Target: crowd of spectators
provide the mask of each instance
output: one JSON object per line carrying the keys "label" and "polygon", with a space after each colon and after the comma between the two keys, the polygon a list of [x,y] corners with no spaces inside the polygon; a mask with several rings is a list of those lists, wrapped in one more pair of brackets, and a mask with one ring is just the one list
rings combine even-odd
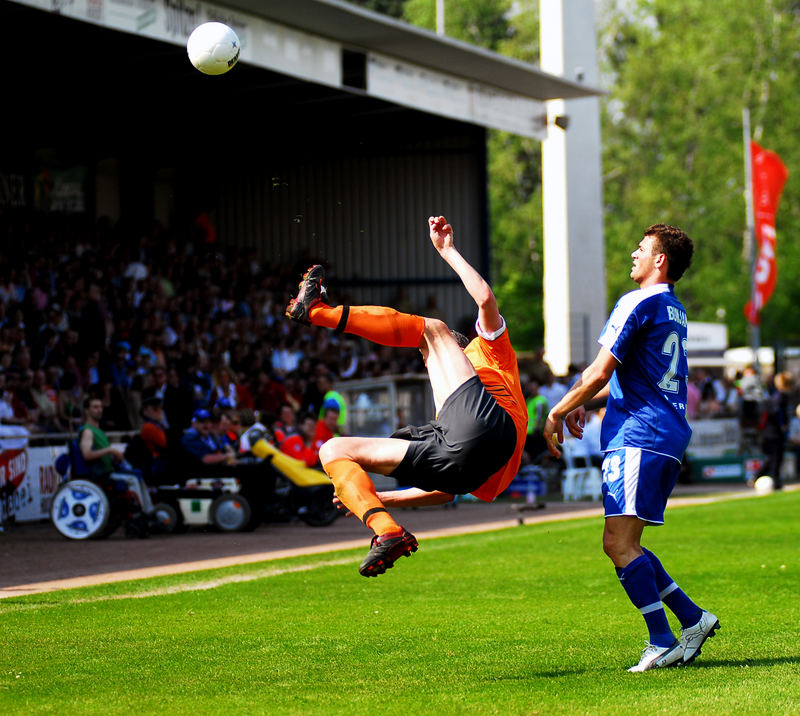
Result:
{"label": "crowd of spectators", "polygon": [[51,215],[0,217],[3,245],[0,272],[0,423],[23,425],[33,432],[72,432],[84,421],[81,409],[85,396],[99,396],[104,404],[103,427],[108,430],[139,429],[143,396],[156,395],[163,400],[166,421],[172,429],[187,429],[196,409],[236,408],[276,416],[285,402],[296,411],[317,415],[332,380],[425,371],[418,352],[383,348],[347,336],[338,338],[331,331],[298,325],[283,317],[284,308],[302,273],[313,260],[310,256],[284,257],[274,261],[261,261],[254,250],[220,245],[204,220],[182,232],[155,225],[144,231],[131,232],[101,220],[91,226],[80,218]]}
{"label": "crowd of spectators", "polygon": [[[288,407],[303,420],[320,417],[324,398],[337,380],[425,372],[418,351],[385,348],[323,329],[301,326],[286,319],[282,312],[302,273],[315,259],[305,254],[266,262],[251,249],[226,246],[217,241],[206,217],[181,232],[154,225],[147,230],[133,232],[101,220],[91,225],[81,218],[39,214],[20,217],[0,215],[3,249],[0,259],[0,423],[26,426],[32,433],[72,433],[85,422],[82,406],[87,396],[100,397],[104,407],[102,423],[104,430],[139,430],[149,399],[161,399],[166,427],[179,434],[190,428],[196,411],[247,410],[269,424]],[[763,385],[750,369],[732,379],[698,368],[690,375],[687,418],[739,417],[751,423],[763,422],[774,385]],[[540,352],[524,370],[532,424],[560,399],[582,368],[574,365],[566,376],[555,376]],[[782,430],[785,435],[799,397],[792,391],[781,404]],[[789,442],[800,450],[800,425]],[[310,434],[307,440],[297,440],[300,451],[316,441]],[[345,421],[346,405],[340,404],[339,430]],[[400,308],[425,312],[433,309],[403,304]]]}

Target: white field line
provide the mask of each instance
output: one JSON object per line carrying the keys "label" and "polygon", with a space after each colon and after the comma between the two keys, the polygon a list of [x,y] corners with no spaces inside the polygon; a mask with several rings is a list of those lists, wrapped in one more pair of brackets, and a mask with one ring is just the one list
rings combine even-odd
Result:
{"label": "white field line", "polygon": [[[0,599],[30,595],[124,581],[128,581],[215,569],[364,547],[364,540],[350,540],[304,547],[164,565],[160,566],[118,571],[0,588]],[[283,569],[266,570],[242,575],[235,575],[200,583],[188,583],[155,591],[95,598],[86,601],[96,601],[173,593],[212,588],[237,581],[245,581],[323,566],[344,564],[352,560],[343,560]],[[419,540],[434,539],[440,537],[495,531],[519,526],[519,519],[515,517],[497,521],[430,530],[415,534]],[[565,513],[543,514],[539,512],[531,515],[521,514],[526,524],[558,522],[599,516],[603,516],[603,507],[597,506]],[[753,490],[698,497],[679,497],[670,499],[668,509],[753,497],[757,496]],[[791,485],[787,489],[800,489],[800,485]]]}
{"label": "white field line", "polygon": [[281,568],[276,567],[243,574],[234,574],[207,581],[181,583],[143,591],[120,594],[110,594],[42,604],[31,603],[13,606],[10,611],[19,611],[52,607],[128,599],[135,599],[214,589],[228,584],[248,582],[293,573],[310,571],[318,568],[348,564],[353,560],[347,559],[339,559]]}

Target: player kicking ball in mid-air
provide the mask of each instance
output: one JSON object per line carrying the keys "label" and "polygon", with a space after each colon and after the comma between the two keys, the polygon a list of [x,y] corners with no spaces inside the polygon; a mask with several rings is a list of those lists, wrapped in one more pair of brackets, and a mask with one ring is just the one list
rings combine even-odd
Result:
{"label": "player kicking ball in mid-air", "polygon": [[[395,521],[386,508],[442,504],[453,500],[455,495],[471,493],[483,501],[491,501],[506,488],[518,470],[526,436],[527,412],[521,389],[517,361],[505,323],[489,285],[455,248],[452,228],[442,216],[429,218],[430,239],[443,260],[454,270],[477,305],[476,338],[469,342],[463,335],[452,332],[441,320],[403,313],[384,306],[333,306],[328,299],[322,266],[313,266],[303,277],[297,297],[291,300],[285,313],[295,321],[354,334],[385,346],[418,348],[422,353],[431,383],[437,418],[419,427],[409,426],[386,438],[336,437],[323,444],[319,454],[324,469],[331,479],[339,502],[375,532],[369,552],[358,570],[366,578],[384,573],[399,557],[418,550],[416,538]],[[367,471],[393,477],[410,488],[377,493]]]}
{"label": "player kicking ball in mid-air", "polygon": [[[649,640],[638,664],[628,670],[634,672],[693,662],[705,640],[720,626],[716,617],[696,605],[668,575],[656,555],[640,546],[644,526],[663,524],[667,500],[676,483],[681,461],[692,432],[685,418],[688,370],[686,353],[687,321],[684,307],[675,296],[674,285],[690,265],[693,252],[692,240],[680,229],[659,223],[648,228],[632,256],[633,263],[630,275],[640,288],[619,298],[598,340],[601,346],[597,357],[550,413],[543,431],[551,453],[561,456],[555,441],[563,443],[563,420],[574,437],[581,438],[586,408],[602,404],[607,408],[602,424],[601,443],[605,455],[602,467],[605,517],[603,548],[615,566],[620,581],[632,603],[640,610],[649,631]],[[664,609],[665,604],[682,624],[680,640],[672,634]]]}

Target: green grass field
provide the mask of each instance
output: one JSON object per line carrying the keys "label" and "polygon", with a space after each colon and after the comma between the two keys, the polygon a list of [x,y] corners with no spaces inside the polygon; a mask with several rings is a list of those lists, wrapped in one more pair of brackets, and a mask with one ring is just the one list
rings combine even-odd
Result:
{"label": "green grass field", "polygon": [[601,518],[545,524],[422,542],[418,553],[377,579],[366,580],[356,573],[362,550],[0,601],[0,714],[224,714],[610,714],[615,713],[800,714],[800,492],[669,510],[666,527],[647,530],[647,542],[684,589],[719,616],[722,626],[692,666],[629,675],[625,668],[637,662],[646,634],[641,616],[629,603],[600,547]]}

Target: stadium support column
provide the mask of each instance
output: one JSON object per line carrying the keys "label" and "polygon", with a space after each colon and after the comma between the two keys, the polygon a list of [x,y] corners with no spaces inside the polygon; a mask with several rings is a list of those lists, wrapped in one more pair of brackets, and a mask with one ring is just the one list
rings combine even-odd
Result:
{"label": "stadium support column", "polygon": [[[603,223],[599,100],[595,98],[548,101],[548,135],[542,144],[543,166],[544,260],[544,307],[546,359],[556,374],[563,374],[570,363],[590,362],[597,353],[597,339],[607,315]],[[541,69],[571,80],[597,85],[598,69],[593,0],[540,0]]]}

